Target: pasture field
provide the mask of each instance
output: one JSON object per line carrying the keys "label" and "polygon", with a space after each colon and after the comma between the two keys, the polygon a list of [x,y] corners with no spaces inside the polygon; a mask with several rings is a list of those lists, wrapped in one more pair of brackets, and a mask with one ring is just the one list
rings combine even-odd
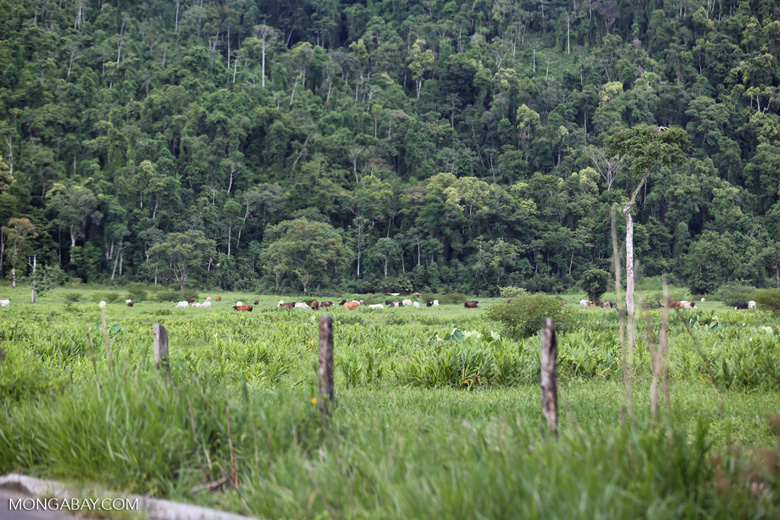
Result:
{"label": "pasture field", "polygon": [[[708,300],[701,310],[671,313],[669,367],[672,401],[657,421],[648,417],[649,360],[646,315],[639,320],[634,421],[625,418],[618,319],[615,310],[577,308],[578,295],[567,295],[573,327],[559,337],[560,439],[542,439],[539,380],[539,336],[518,340],[505,336],[497,323],[485,320],[484,309],[505,301],[480,299],[480,309],[465,309],[462,305],[349,311],[333,307],[337,402],[332,422],[324,429],[315,402],[319,311],[276,309],[276,302],[301,300],[293,297],[211,292],[212,309],[175,309],[175,302],[137,301],[133,309],[124,305],[125,289],[92,287],[52,290],[32,305],[27,291],[0,286],[0,297],[13,300],[0,314],[0,469],[88,485],[96,482],[116,491],[143,493],[269,518],[767,518],[780,517],[780,321],[761,310],[737,311]],[[152,358],[152,324],[163,323],[170,333],[171,382],[156,371]],[[99,299],[112,300],[106,308],[114,369],[107,368]],[[259,298],[253,313],[236,313],[229,307],[238,300],[250,303]],[[657,333],[660,310],[649,314]]]}

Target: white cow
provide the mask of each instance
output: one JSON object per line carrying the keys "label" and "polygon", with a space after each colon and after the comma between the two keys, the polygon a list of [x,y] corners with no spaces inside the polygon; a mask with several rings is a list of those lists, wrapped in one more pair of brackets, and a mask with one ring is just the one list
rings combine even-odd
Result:
{"label": "white cow", "polygon": [[6,299],[4,300],[0,300],[0,307],[9,307],[10,305],[10,299]]}
{"label": "white cow", "polygon": [[201,307],[201,303],[195,302],[193,302],[192,305],[193,308],[197,308]]}
{"label": "white cow", "polygon": [[381,304],[372,304],[368,306],[371,309],[382,309],[385,307]]}
{"label": "white cow", "polygon": [[208,300],[206,301],[199,306],[202,308],[211,308],[211,304],[212,306],[210,299],[206,299]]}
{"label": "white cow", "polygon": [[416,301],[414,301],[412,305],[416,308],[419,308],[420,307],[420,303]]}
{"label": "white cow", "polygon": [[188,308],[189,304],[187,301],[180,301],[176,304],[176,308]]}
{"label": "white cow", "polygon": [[580,305],[584,307],[587,307],[587,305],[589,302],[589,300],[585,299],[581,299],[579,302]]}
{"label": "white cow", "polygon": [[296,302],[294,306],[295,308],[306,309],[310,309],[309,305],[303,302]]}
{"label": "white cow", "polygon": [[756,307],[756,302],[751,300],[752,301],[748,301],[748,308],[751,309],[755,309]]}
{"label": "white cow", "polygon": [[438,300],[434,299],[436,300],[433,300],[432,305],[432,306],[436,307],[434,306],[439,306],[439,304]]}
{"label": "white cow", "polygon": [[403,301],[402,299],[402,304],[405,306],[409,305],[413,305],[413,304],[412,300],[408,299],[404,299]]}
{"label": "white cow", "polygon": [[244,305],[242,301],[238,301],[236,304],[236,306],[242,306]]}

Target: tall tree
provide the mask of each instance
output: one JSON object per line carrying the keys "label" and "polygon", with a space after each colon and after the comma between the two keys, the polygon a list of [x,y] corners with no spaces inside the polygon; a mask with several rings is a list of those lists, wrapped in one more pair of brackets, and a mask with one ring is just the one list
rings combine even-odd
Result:
{"label": "tall tree", "polygon": [[690,141],[687,132],[677,127],[668,128],[648,125],[641,125],[625,130],[607,138],[607,157],[626,157],[630,162],[632,171],[640,175],[640,179],[623,209],[626,225],[626,302],[628,315],[632,317],[634,313],[634,226],[631,211],[636,203],[639,194],[653,169],[660,164],[683,164],[687,158],[686,153],[690,147]]}

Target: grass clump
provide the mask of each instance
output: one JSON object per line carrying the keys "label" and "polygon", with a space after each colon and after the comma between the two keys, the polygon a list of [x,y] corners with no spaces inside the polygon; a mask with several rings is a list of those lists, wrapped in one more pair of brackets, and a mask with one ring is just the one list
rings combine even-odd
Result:
{"label": "grass clump", "polygon": [[569,326],[571,320],[562,300],[544,293],[537,293],[517,297],[512,299],[511,303],[494,305],[487,309],[485,314],[487,318],[502,324],[506,334],[515,338],[525,338],[534,335],[541,329],[543,320],[548,317],[554,319],[557,331],[565,331]]}

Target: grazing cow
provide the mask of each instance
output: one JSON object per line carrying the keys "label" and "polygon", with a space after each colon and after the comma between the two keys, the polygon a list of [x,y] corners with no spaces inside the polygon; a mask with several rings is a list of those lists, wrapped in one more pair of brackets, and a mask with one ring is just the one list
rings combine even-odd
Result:
{"label": "grazing cow", "polygon": [[303,302],[296,302],[294,305],[295,308],[306,309],[310,309],[309,305]]}
{"label": "grazing cow", "polygon": [[579,303],[582,307],[586,307],[588,306],[589,300],[583,299],[582,298],[579,302]]}
{"label": "grazing cow", "polygon": [[254,305],[258,305],[259,304],[259,300],[255,299],[257,300],[254,300]]}
{"label": "grazing cow", "polygon": [[133,307],[134,303],[131,299],[127,299],[126,302],[127,306],[132,307]]}
{"label": "grazing cow", "polygon": [[736,309],[734,310],[747,309],[748,309],[748,302],[744,301],[742,302],[737,302],[734,308]]}
{"label": "grazing cow", "polygon": [[293,302],[284,303],[283,301],[280,301],[278,305],[281,308],[285,308],[290,309],[294,308],[295,303]]}
{"label": "grazing cow", "polygon": [[412,296],[418,297],[418,298],[422,296],[422,293],[412,293]]}
{"label": "grazing cow", "polygon": [[314,310],[318,310],[319,308],[319,304],[317,300],[313,300],[311,303],[311,309]]}
{"label": "grazing cow", "polygon": [[189,302],[187,301],[179,301],[176,306],[176,308],[186,308],[189,306]]}
{"label": "grazing cow", "polygon": [[199,306],[202,308],[211,308],[211,304],[212,305],[210,300],[208,300],[206,301]]}
{"label": "grazing cow", "polygon": [[406,306],[408,305],[412,305],[413,303],[413,301],[409,299],[404,299],[403,301],[402,299],[402,304]]}
{"label": "grazing cow", "polygon": [[234,304],[233,309],[237,311],[241,311],[252,312],[254,306],[250,305],[235,305]]}
{"label": "grazing cow", "polygon": [[323,308],[330,307],[333,305],[332,301],[324,301],[319,304],[319,307]]}
{"label": "grazing cow", "polygon": [[389,293],[389,295],[394,296],[398,296],[401,294],[399,293]]}
{"label": "grazing cow", "polygon": [[195,299],[193,298],[191,298],[186,301],[191,304],[195,302]]}
{"label": "grazing cow", "polygon": [[238,306],[242,306],[244,305],[242,301],[239,301],[234,305]]}
{"label": "grazing cow", "polygon": [[680,303],[682,304],[682,308],[687,309],[694,309],[695,307],[695,302],[691,301],[681,301]]}
{"label": "grazing cow", "polygon": [[607,308],[617,308],[617,303],[612,301],[604,301],[606,302],[602,302],[602,307]]}
{"label": "grazing cow", "polygon": [[701,302],[705,302],[705,298],[701,298],[700,302],[701,300]]}
{"label": "grazing cow", "polygon": [[478,301],[467,301],[464,303],[464,307],[467,308],[478,308]]}
{"label": "grazing cow", "polygon": [[194,302],[190,305],[194,308],[198,308],[201,307],[201,304],[198,302]]}
{"label": "grazing cow", "polygon": [[756,302],[751,300],[752,301],[748,301],[748,308],[751,309],[755,309],[756,307]]}
{"label": "grazing cow", "polygon": [[433,305],[434,307],[439,306],[439,302],[436,298],[434,301],[433,299]]}
{"label": "grazing cow", "polygon": [[221,301],[221,296],[218,296],[216,299],[216,301]]}
{"label": "grazing cow", "polygon": [[412,303],[413,307],[418,308],[420,307],[420,303],[416,301]]}
{"label": "grazing cow", "polygon": [[359,303],[359,302],[346,302],[342,305],[344,309],[353,310],[359,309],[358,308],[360,304]]}
{"label": "grazing cow", "polygon": [[427,307],[431,307],[433,306],[433,302],[431,301],[427,301],[426,304]]}
{"label": "grazing cow", "polygon": [[9,307],[10,305],[10,299],[6,299],[4,300],[0,300],[0,306],[3,307]]}
{"label": "grazing cow", "polygon": [[381,304],[372,304],[367,306],[371,309],[382,309],[385,307]]}

